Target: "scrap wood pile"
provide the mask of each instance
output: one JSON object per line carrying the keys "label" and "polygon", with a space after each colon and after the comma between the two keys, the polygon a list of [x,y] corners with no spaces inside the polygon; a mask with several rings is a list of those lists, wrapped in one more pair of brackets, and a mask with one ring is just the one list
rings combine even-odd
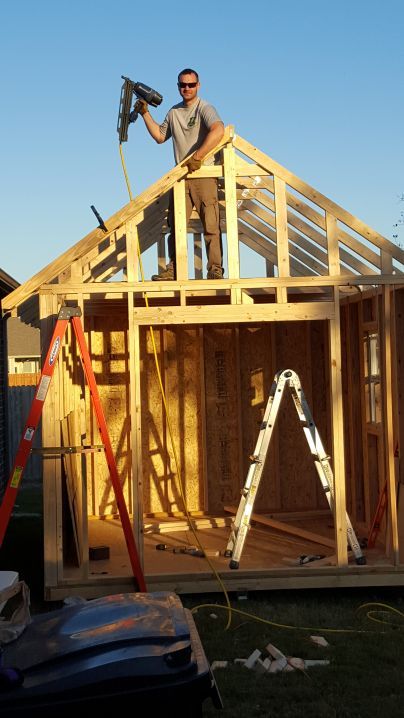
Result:
{"label": "scrap wood pile", "polygon": [[[304,659],[297,657],[287,656],[270,642],[265,648],[266,656],[260,649],[255,649],[248,658],[238,658],[234,659],[234,664],[239,664],[250,670],[260,673],[268,673],[291,672],[298,670],[303,671],[314,666],[325,666],[330,664],[330,660],[308,659]],[[319,647],[329,647],[328,643],[322,636],[310,636],[310,640]],[[211,666],[212,670],[220,668],[226,668],[228,665],[228,661],[213,661]]]}

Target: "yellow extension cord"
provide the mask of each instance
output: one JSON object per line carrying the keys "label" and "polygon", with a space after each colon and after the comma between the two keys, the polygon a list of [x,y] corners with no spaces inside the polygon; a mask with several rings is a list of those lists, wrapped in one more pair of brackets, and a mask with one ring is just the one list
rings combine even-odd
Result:
{"label": "yellow extension cord", "polygon": [[[149,330],[151,339],[156,370],[167,422],[168,431],[178,478],[179,488],[189,527],[211,570],[218,582],[225,597],[226,606],[219,604],[202,604],[192,608],[192,614],[203,608],[218,609],[225,609],[228,613],[228,618],[225,630],[230,629],[232,612],[258,622],[278,628],[293,630],[314,631],[332,633],[376,633],[368,630],[305,627],[281,624],[248,613],[232,607],[226,588],[219,574],[208,557],[193,526],[191,517],[188,510],[183,487],[182,474],[173,436],[168,408],[159,365],[153,327],[149,325]],[[374,602],[376,603],[365,603],[358,607],[357,613],[366,608],[370,608],[366,615],[368,619],[382,624],[393,625],[389,622],[376,617],[376,615],[381,613],[385,614],[391,612],[404,618],[404,613],[386,604]],[[121,142],[119,148],[124,174],[130,201],[134,201],[127,172]],[[141,282],[145,281],[138,235],[137,236],[137,252],[141,277]],[[143,292],[146,306],[149,307],[147,293]]]}
{"label": "yellow extension cord", "polygon": [[[299,631],[307,631],[321,633],[340,633],[363,634],[374,634],[380,632],[360,629],[349,629],[345,628],[339,629],[333,628],[302,626],[283,624],[268,620],[238,609],[218,604],[201,604],[193,608],[190,612],[195,613],[202,608],[231,610],[231,612],[254,621],[268,625],[280,629],[285,629]],[[365,603],[359,606],[356,611],[357,615],[362,610],[370,608],[366,613],[366,617],[370,620],[390,626],[400,629],[404,628],[404,620],[398,624],[394,624],[390,621],[384,620],[377,618],[377,614],[395,614],[404,619],[404,613],[398,609],[383,603],[376,602],[372,603]]]}

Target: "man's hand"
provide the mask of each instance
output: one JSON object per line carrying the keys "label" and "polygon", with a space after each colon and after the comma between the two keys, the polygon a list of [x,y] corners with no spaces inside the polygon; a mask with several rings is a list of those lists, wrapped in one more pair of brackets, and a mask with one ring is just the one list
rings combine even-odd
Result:
{"label": "man's hand", "polygon": [[140,114],[142,117],[147,111],[148,113],[148,104],[145,100],[141,99],[138,99],[135,104],[133,112]]}
{"label": "man's hand", "polygon": [[188,169],[189,172],[193,172],[199,169],[202,165],[202,160],[196,159],[194,154],[187,160],[186,165]]}

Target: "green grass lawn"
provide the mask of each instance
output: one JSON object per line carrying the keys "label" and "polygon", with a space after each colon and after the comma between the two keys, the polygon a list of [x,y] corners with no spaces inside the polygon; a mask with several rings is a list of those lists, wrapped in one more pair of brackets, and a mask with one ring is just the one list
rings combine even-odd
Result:
{"label": "green grass lawn", "polygon": [[[251,594],[247,600],[233,600],[232,604],[235,608],[275,623],[297,627],[294,629],[259,623],[246,616],[234,615],[230,627],[226,630],[227,612],[213,608],[200,608],[194,616],[208,660],[229,660],[228,666],[214,671],[224,704],[224,710],[219,714],[207,701],[204,715],[230,717],[275,716],[283,718],[318,717],[382,718],[404,716],[404,613],[402,590],[343,590],[262,592]],[[234,658],[246,658],[257,648],[266,656],[265,646],[271,642],[286,655],[310,659],[328,659],[331,665],[311,668],[304,672],[259,674],[234,663]],[[378,623],[366,616],[371,608],[358,610],[361,605],[367,602],[388,604],[399,611],[400,615],[375,606],[373,617],[383,621]],[[325,636],[330,645],[326,648],[315,646],[308,637],[312,634]],[[195,599],[188,597],[183,602],[190,607],[195,604]],[[218,603],[224,603],[223,597],[214,596]],[[329,629],[343,629],[347,632],[333,632]],[[198,599],[211,602],[212,596]],[[311,630],[298,630],[306,626]]]}

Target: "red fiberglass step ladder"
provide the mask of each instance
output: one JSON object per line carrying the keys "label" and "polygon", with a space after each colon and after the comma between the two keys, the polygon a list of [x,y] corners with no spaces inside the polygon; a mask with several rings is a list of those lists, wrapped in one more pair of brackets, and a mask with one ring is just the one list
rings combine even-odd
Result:
{"label": "red fiberglass step ladder", "polygon": [[139,591],[146,592],[146,587],[129,516],[122,489],[103,411],[80,318],[82,313],[79,307],[65,307],[60,310],[36,391],[29,413],[0,509],[0,548],[4,538],[25,467],[31,451],[33,439],[40,420],[44,404],[69,321],[71,321],[80,352],[80,357],[89,388],[104,449],[124,534],[133,573]]}
{"label": "red fiberglass step ladder", "polygon": [[[376,540],[381,527],[382,522],[388,501],[388,497],[387,480],[386,480],[380,493],[378,502],[367,540],[367,547],[372,548],[375,546]],[[394,453],[394,458],[399,459],[399,446],[397,443]]]}
{"label": "red fiberglass step ladder", "polygon": [[374,548],[378,534],[380,530],[381,526],[388,499],[387,488],[387,481],[386,481],[380,493],[380,494],[375,514],[372,523],[367,542],[367,546],[370,550],[370,548]]}

